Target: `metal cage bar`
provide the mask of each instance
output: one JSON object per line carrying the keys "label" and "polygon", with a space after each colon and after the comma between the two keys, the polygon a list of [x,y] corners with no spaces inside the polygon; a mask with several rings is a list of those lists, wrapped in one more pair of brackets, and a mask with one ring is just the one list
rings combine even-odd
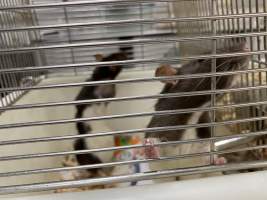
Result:
{"label": "metal cage bar", "polygon": [[[266,162],[256,156],[252,159],[248,156],[244,158],[243,154],[264,155],[266,148],[266,117],[267,106],[266,48],[267,24],[266,0],[187,0],[147,0],[75,1],[14,0],[0,2],[0,105],[1,116],[0,133],[2,137],[0,141],[0,149],[2,153],[0,159],[0,194],[43,191],[77,187],[109,184],[217,172],[237,171],[250,169],[261,170],[267,167]],[[159,148],[166,148],[174,146],[205,144],[209,145],[209,150],[161,156],[157,158],[139,158],[131,160],[110,160],[105,162],[84,165],[66,166],[60,163],[67,156],[103,153],[146,148],[145,144],[129,144],[122,146],[102,146],[79,150],[73,149],[73,142],[83,139],[103,138],[103,143],[105,137],[126,136],[132,137],[138,134],[196,129],[209,128],[212,134],[207,138],[192,138],[174,141],[159,141],[153,145]],[[160,163],[207,157],[212,161],[218,156],[232,156],[238,155],[238,161],[219,166],[211,164],[186,167],[177,166],[171,169],[152,170],[124,175],[118,174],[101,177],[73,180],[60,180],[60,173],[71,172],[82,172],[87,170],[141,164]],[[160,110],[146,110],[137,106],[130,110],[123,110],[123,103],[143,102],[151,108],[151,100],[155,101],[170,98],[194,98],[203,95],[210,95],[210,103],[209,107],[192,107]],[[210,78],[212,84],[208,90],[196,90],[159,94],[144,89],[146,84],[155,85],[162,81]],[[133,119],[141,119],[138,123],[153,116],[173,116],[190,113],[194,114],[207,112],[211,114],[211,122],[180,124],[173,126],[157,127],[137,126]],[[176,65],[178,69],[183,63],[198,60],[211,60],[211,71],[207,73],[178,74],[170,77],[166,76],[154,77],[154,71],[161,64]],[[113,85],[117,88],[129,87],[127,93],[138,85],[139,94],[124,94],[108,98],[74,100],[77,91],[82,87],[99,87]],[[119,103],[117,110],[110,113],[73,118],[73,107],[80,105],[94,106],[102,103]],[[88,79],[94,69],[113,66],[123,66],[126,78],[95,81]],[[248,68],[221,72],[216,69],[219,58],[236,58],[249,55],[250,59]],[[123,127],[113,130],[93,130],[78,136],[72,128],[77,122],[96,123],[118,123]],[[124,61],[114,60],[106,62],[94,60],[94,54],[108,55],[122,49],[128,49],[130,57]],[[228,47],[245,38],[251,51],[222,53],[217,50],[221,47]],[[235,85],[225,89],[217,89],[217,80],[221,77],[235,76]],[[217,135],[221,126],[230,129],[231,135]],[[38,181],[31,181],[33,176],[39,177]],[[139,72],[149,73],[138,77]],[[126,129],[124,122],[131,124]],[[18,183],[14,181],[14,177],[18,179]]]}

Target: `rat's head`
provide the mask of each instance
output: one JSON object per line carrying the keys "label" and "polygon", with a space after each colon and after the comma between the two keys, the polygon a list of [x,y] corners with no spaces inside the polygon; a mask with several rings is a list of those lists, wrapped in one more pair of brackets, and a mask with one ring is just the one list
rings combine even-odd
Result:
{"label": "rat's head", "polygon": [[[116,78],[121,71],[122,69],[122,65],[110,65],[108,66],[103,66],[95,68],[95,69],[92,76],[93,80],[112,80]],[[127,60],[127,54],[123,52],[118,52],[120,53],[114,53],[108,56],[104,57],[104,56],[100,54],[96,54],[95,57],[96,61],[101,62],[105,62],[120,61]]]}
{"label": "rat's head", "polygon": [[[168,64],[162,64],[161,66],[156,69],[155,73],[155,77],[163,77],[174,76],[179,74],[179,69],[177,68],[175,68]],[[162,83],[166,84],[166,86],[172,87],[176,85],[178,82],[178,80],[172,80],[174,79],[168,80],[169,79],[165,80],[161,80]]]}
{"label": "rat's head", "polygon": [[[245,46],[246,42],[241,42],[230,47],[217,50],[217,54],[227,54],[228,56],[220,58],[216,58],[216,72],[226,72],[244,69],[248,66],[249,56],[243,55],[237,56],[236,53],[244,53],[249,51]],[[212,73],[212,61],[211,57],[206,59],[199,59],[191,61],[179,68],[172,67],[171,65],[166,64],[162,65],[156,70],[155,75],[157,77],[165,77],[179,75],[202,74],[201,73]],[[161,82],[165,84],[165,87],[163,93],[174,92],[184,92],[206,90],[210,90],[211,84],[211,77],[191,78],[189,77],[185,79],[173,80],[162,80]],[[217,76],[216,79],[217,87],[215,88],[221,89],[226,88],[233,79],[233,76]],[[234,54],[234,56],[230,56],[228,55]]]}

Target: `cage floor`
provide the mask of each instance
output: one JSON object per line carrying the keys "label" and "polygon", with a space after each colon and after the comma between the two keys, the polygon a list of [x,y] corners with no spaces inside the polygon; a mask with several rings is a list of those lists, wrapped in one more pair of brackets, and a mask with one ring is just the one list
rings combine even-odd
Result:
{"label": "cage floor", "polygon": [[[75,114],[75,108],[72,104],[71,106],[63,106],[16,110],[6,111],[0,115],[1,124],[7,124],[29,122],[44,121],[66,119],[73,119]],[[30,138],[51,137],[69,135],[76,135],[77,131],[74,123],[63,123],[65,124],[52,125],[34,126],[19,128],[0,129],[1,138],[0,141],[19,140]],[[70,151],[73,151],[73,140],[64,140],[60,141],[45,142],[10,145],[1,145],[0,148],[1,157],[30,154]],[[69,101],[73,101],[82,87],[68,87],[64,88],[55,88],[51,89],[33,90],[29,92],[16,102],[16,105]],[[49,168],[62,167],[62,163],[65,157],[64,156],[58,157],[48,157],[28,159],[17,159],[0,162],[0,174],[8,172],[20,171]],[[150,112],[154,110],[154,105],[157,99],[145,99],[141,100],[119,101],[110,103],[107,110],[107,115],[113,115]],[[116,97],[133,97],[155,95],[161,91],[163,84],[157,81],[154,82],[126,83],[116,85],[117,92]],[[5,177],[0,177],[0,186],[28,184],[46,182],[58,181],[62,178],[60,173],[44,173],[41,174]],[[127,117],[118,119],[102,120],[113,131],[127,130],[145,128],[150,120],[151,116],[144,117]],[[73,77],[51,77],[40,82],[39,85],[54,85],[58,84],[83,82],[89,76],[77,76]],[[126,79],[152,77],[154,76],[154,70],[147,70],[146,71],[124,72],[117,78],[121,80]],[[83,117],[91,117],[88,108]],[[102,126],[97,129],[92,132],[103,132]],[[226,133],[228,130],[218,130],[218,132]]]}
{"label": "cage floor", "polygon": [[[63,106],[61,107],[54,107],[30,109],[25,109],[5,112],[0,115],[1,124],[7,124],[23,122],[41,121],[63,119],[69,119],[74,118],[75,110],[74,106]],[[13,140],[18,140],[30,138],[46,137],[68,135],[76,135],[77,131],[74,123],[68,123],[66,124],[29,127],[4,129],[0,130],[1,137],[0,141]],[[50,152],[55,152],[72,150],[72,145],[73,141],[58,141],[56,142],[47,142],[26,144],[8,145],[0,147],[1,157],[7,156],[28,154]],[[81,87],[66,87],[68,88],[47,89],[30,91],[19,100],[16,105],[66,101],[74,100]],[[45,158],[24,159],[20,159],[9,161],[0,161],[0,173],[14,171],[20,171],[32,169],[38,169],[56,167],[61,167],[62,163],[63,157],[43,157]],[[143,83],[117,84],[117,97],[129,96],[150,95],[159,93],[163,85],[158,82],[141,82]],[[122,101],[110,103],[108,110],[109,114],[122,114],[152,111],[156,99],[150,99],[146,100]],[[59,173],[50,173],[48,174],[39,174],[27,176],[15,176],[4,178],[0,178],[0,186],[45,182],[55,181],[59,179]],[[138,118],[129,118],[107,121],[113,130],[122,130],[136,128],[145,128],[149,120],[149,117],[142,117]],[[86,80],[87,76],[80,76],[76,77],[71,77],[51,78],[43,80],[39,85],[46,85],[62,83],[79,82]],[[120,75],[119,79],[127,79],[133,77],[150,77],[154,75],[154,71],[139,71],[130,73],[124,72]]]}
{"label": "cage floor", "polygon": [[[47,195],[35,195],[31,197],[7,198],[2,199],[9,200],[51,200],[49,199],[58,200],[71,200],[75,199],[80,200],[99,200],[97,199],[106,200],[117,200],[123,199],[127,200],[140,199],[144,200],[165,199],[171,200],[176,199],[198,200],[201,199],[234,200],[238,199],[247,200],[255,199],[260,200],[266,200],[267,192],[265,189],[267,177],[267,171],[258,172],[243,174],[233,175],[218,177],[213,177],[197,180],[190,180],[178,183],[176,182],[153,185],[123,188],[117,189],[108,189],[104,191],[92,191],[75,193],[71,193]],[[243,184],[249,180],[251,184]]]}

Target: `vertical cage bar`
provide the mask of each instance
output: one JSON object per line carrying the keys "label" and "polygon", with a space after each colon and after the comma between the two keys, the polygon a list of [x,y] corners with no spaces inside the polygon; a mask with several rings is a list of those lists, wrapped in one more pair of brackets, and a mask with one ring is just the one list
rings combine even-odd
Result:
{"label": "vertical cage bar", "polygon": [[[244,19],[239,19],[241,18],[237,19],[237,25],[238,33],[240,33],[244,32],[245,28],[244,27]],[[242,74],[238,76],[239,78],[240,83],[239,83],[241,87],[246,87],[246,81],[245,81],[247,74]],[[247,102],[248,100],[248,96],[246,92],[240,92],[240,97],[243,97],[238,100],[242,102]],[[249,116],[249,114],[248,109],[246,109],[240,108],[242,109],[237,109],[241,116],[245,116],[245,117]],[[236,0],[236,13],[239,14],[243,13],[242,10],[240,10],[240,8],[239,4],[241,4],[241,8],[242,8],[242,1],[238,0]],[[239,132],[246,130],[247,130],[247,125],[243,123],[241,123],[239,128],[236,130]]]}
{"label": "vertical cage bar", "polygon": [[[223,26],[223,21],[222,20],[218,20],[218,31],[219,33],[223,33],[223,29],[224,31]],[[216,1],[216,5],[217,15],[221,15],[221,11],[220,13],[221,9],[219,6],[219,1]]]}
{"label": "vertical cage bar", "polygon": [[[43,63],[43,65],[47,65],[47,57],[45,53],[45,50],[38,50],[40,55],[41,63]],[[32,20],[32,24],[35,25],[40,25],[38,20],[36,11],[34,8],[32,11],[31,9]],[[41,36],[40,30],[36,30],[38,31],[33,31],[33,32],[35,36],[37,41],[41,40],[42,39]],[[39,75],[40,75],[43,73],[39,71],[38,74]]]}
{"label": "vertical cage bar", "polygon": [[[68,25],[69,24],[69,20],[68,11],[66,7],[64,7],[63,9],[64,11],[64,15],[65,21]],[[71,32],[70,28],[67,28],[67,34],[68,42],[69,44],[73,43]],[[70,50],[72,63],[76,63],[74,53],[74,49],[72,48],[68,49]],[[76,68],[72,69],[74,70],[74,74],[77,75],[77,70]],[[64,0],[63,2],[68,2],[68,0]]]}
{"label": "vertical cage bar", "polygon": [[[249,29],[252,34],[253,31],[253,24],[254,18],[249,18]],[[251,86],[255,86],[255,74],[253,71],[251,74]],[[251,48],[254,52],[255,48],[253,41],[253,37],[251,35],[249,38]],[[256,97],[257,93],[254,89],[253,91],[250,91],[250,96],[249,100],[252,101],[251,97]],[[251,58],[251,65],[252,69],[255,69],[255,64],[254,57],[256,57],[252,55]],[[248,4],[249,8],[249,12],[251,15],[252,11],[252,0],[249,0]],[[257,115],[255,108],[256,107],[252,107],[252,117],[258,116]],[[257,122],[253,122],[253,131],[257,130]]]}
{"label": "vertical cage bar", "polygon": [[[251,86],[250,82],[249,77],[251,74],[252,73],[248,73],[244,75],[245,77],[245,86],[247,87]],[[244,33],[248,33],[247,23],[245,22],[248,22],[248,18],[244,18],[242,19],[243,21],[243,29]],[[247,13],[245,9],[248,4],[246,4],[245,0],[242,0],[241,2],[242,14],[243,14]],[[253,130],[254,124],[253,122],[248,122],[250,123],[246,123],[248,131],[249,130]],[[245,93],[247,98],[246,99],[247,102],[250,101],[250,91],[246,91]],[[247,110],[247,115],[245,116],[253,116],[252,111],[252,110],[250,107],[248,111]],[[250,46],[250,47],[253,52],[253,46],[252,48],[251,43]],[[249,44],[250,42],[250,36],[249,38],[248,36]]]}
{"label": "vertical cage bar", "polygon": [[[211,15],[213,16],[217,13],[216,10],[216,0],[211,0],[211,6],[210,11],[211,9]],[[216,20],[212,20],[212,35],[215,36],[217,35],[217,22]],[[216,55],[217,51],[217,40],[215,39],[213,40],[212,41],[212,54]],[[213,76],[211,79],[211,90],[216,90],[216,80],[217,80],[216,76]],[[211,71],[212,73],[216,73],[216,58],[213,58],[212,61]],[[216,96],[217,95],[213,94],[211,96],[211,107],[215,106],[216,104]],[[214,110],[212,111],[211,112],[211,121],[212,123],[216,121],[216,111]],[[213,141],[211,140],[210,146],[210,150],[213,152],[215,149],[215,141]],[[211,137],[214,137],[215,135],[215,126],[211,127]],[[214,163],[214,155],[210,155],[210,159],[211,163]]]}
{"label": "vertical cage bar", "polygon": [[[139,3],[139,18],[142,19],[144,18],[143,9],[143,4],[141,3]],[[141,54],[142,54],[141,58],[144,59],[145,57],[144,43],[143,45],[142,43],[141,48]],[[143,38],[144,36],[144,24],[140,24],[140,33]],[[145,65],[143,62],[142,66],[143,70],[145,69]]]}
{"label": "vertical cage bar", "polygon": [[[168,17],[170,18],[174,18],[175,17],[173,13],[173,6],[172,4],[176,2],[167,2]],[[174,22],[170,24],[171,28],[171,32],[174,33],[176,33],[175,28],[176,26],[177,28],[177,24],[178,23]],[[174,50],[174,54],[177,55],[178,55],[177,48],[177,42],[173,42],[172,47],[173,45]]]}
{"label": "vertical cage bar", "polygon": [[[227,22],[226,24],[227,20],[228,19],[223,19],[223,33],[227,33]],[[226,15],[224,8],[224,0],[220,0],[221,6],[220,4],[221,8],[221,13],[222,15]]]}

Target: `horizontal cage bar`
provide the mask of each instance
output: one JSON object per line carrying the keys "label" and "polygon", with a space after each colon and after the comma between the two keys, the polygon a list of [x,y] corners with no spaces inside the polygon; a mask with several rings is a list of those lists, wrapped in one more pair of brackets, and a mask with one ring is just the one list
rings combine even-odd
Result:
{"label": "horizontal cage bar", "polygon": [[183,169],[170,170],[166,170],[158,172],[152,172],[133,174],[121,176],[103,178],[89,179],[70,181],[51,182],[47,183],[29,184],[8,186],[0,187],[0,194],[8,194],[22,192],[33,192],[40,191],[53,190],[63,188],[69,188],[85,186],[92,185],[101,184],[105,184],[123,182],[146,180],[157,178],[163,178],[175,176],[188,175],[204,173],[208,173],[224,171],[228,171],[246,169],[250,169],[262,167],[267,167],[267,161],[258,161],[256,162],[248,162],[236,164],[230,164],[219,166],[207,166],[191,168]]}

